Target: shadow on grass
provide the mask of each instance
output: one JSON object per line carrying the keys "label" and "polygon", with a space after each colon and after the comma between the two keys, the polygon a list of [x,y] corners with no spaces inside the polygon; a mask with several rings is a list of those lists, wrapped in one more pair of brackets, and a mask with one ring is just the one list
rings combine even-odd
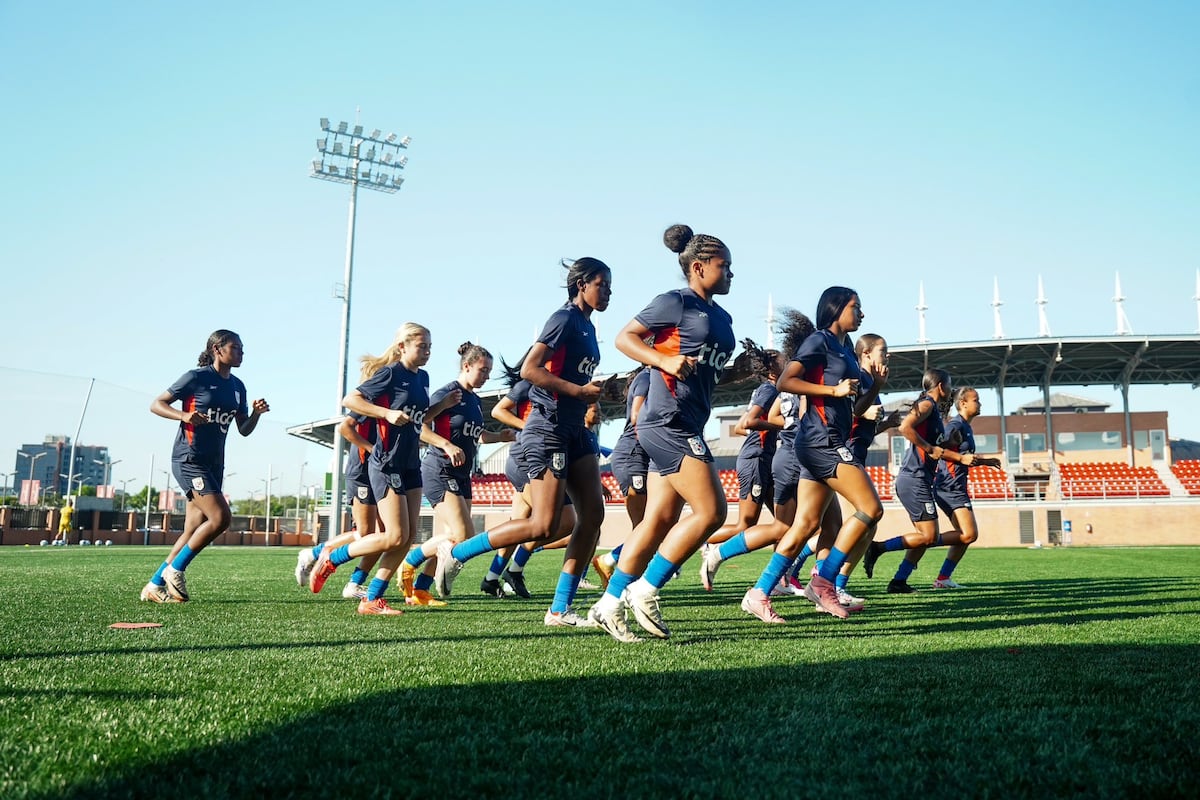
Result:
{"label": "shadow on grass", "polygon": [[1092,646],[978,650],[817,664],[400,689],[307,713],[251,735],[154,759],[111,764],[73,785],[29,796],[82,798],[139,796],[192,797],[410,796],[441,797],[795,797],[835,791],[838,796],[913,796],[932,786],[952,786],[957,796],[1048,797],[1188,796],[1200,778],[1195,647],[1116,647]]}

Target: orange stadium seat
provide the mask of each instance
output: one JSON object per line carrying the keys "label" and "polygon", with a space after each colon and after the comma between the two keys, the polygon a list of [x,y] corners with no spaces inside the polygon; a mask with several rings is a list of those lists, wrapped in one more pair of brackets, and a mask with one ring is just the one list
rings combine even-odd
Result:
{"label": "orange stadium seat", "polygon": [[1080,498],[1129,497],[1144,497],[1167,496],[1171,493],[1153,467],[1131,467],[1121,462],[1077,462],[1058,465],[1062,496],[1066,499]]}

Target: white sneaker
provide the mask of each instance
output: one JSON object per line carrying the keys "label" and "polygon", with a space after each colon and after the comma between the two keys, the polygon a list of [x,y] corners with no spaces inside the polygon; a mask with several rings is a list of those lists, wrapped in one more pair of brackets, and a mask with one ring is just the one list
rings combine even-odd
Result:
{"label": "white sneaker", "polygon": [[589,610],[588,619],[618,641],[624,643],[632,643],[644,641],[629,630],[626,624],[624,609],[623,605],[619,605],[616,610],[606,614],[600,610],[599,602]]}
{"label": "white sneaker", "polygon": [[141,591],[139,598],[143,602],[170,603],[178,602],[170,595],[165,586],[159,586],[150,581]]}
{"label": "white sneaker", "polygon": [[295,575],[297,582],[300,587],[307,587],[309,583],[309,578],[317,558],[313,556],[310,548],[304,548],[298,553],[297,562],[295,569]]}
{"label": "white sneaker", "polygon": [[580,583],[578,584],[578,588],[582,589],[591,590],[595,590],[600,588],[589,581],[585,579],[581,579]]}
{"label": "white sneaker", "polygon": [[856,612],[864,610],[866,605],[864,600],[854,596],[844,589],[837,587],[836,592],[840,604],[849,611]]}
{"label": "white sneaker", "polygon": [[187,602],[189,599],[184,572],[169,566],[164,570],[162,575],[168,592],[172,598],[179,602]]}
{"label": "white sneaker", "polygon": [[359,584],[352,581],[346,584],[341,593],[343,598],[348,599],[357,599],[361,600],[367,597],[366,590]]}
{"label": "white sneaker", "polygon": [[625,600],[629,607],[633,610],[635,619],[640,626],[655,637],[665,639],[669,638],[670,632],[662,619],[657,589],[646,593],[636,593],[631,589],[627,589],[625,593]]}
{"label": "white sneaker", "polygon": [[445,540],[438,546],[437,555],[437,562],[434,577],[434,583],[439,595],[444,598],[451,596],[451,590],[454,581],[464,566],[463,562],[457,560],[452,554],[453,545],[449,540]]}
{"label": "white sneaker", "polygon": [[569,608],[564,612],[554,612],[548,609],[544,618],[544,625],[551,627],[577,627],[581,628],[596,627],[597,623],[586,618],[578,616],[573,608]]}
{"label": "white sneaker", "polygon": [[932,588],[937,589],[954,589],[963,588],[962,585],[957,583],[951,578],[944,579],[935,579],[932,585]]}
{"label": "white sneaker", "polygon": [[707,591],[711,591],[713,587],[713,581],[722,561],[720,556],[719,547],[707,544],[703,546],[701,563],[700,568],[700,578],[703,588]]}

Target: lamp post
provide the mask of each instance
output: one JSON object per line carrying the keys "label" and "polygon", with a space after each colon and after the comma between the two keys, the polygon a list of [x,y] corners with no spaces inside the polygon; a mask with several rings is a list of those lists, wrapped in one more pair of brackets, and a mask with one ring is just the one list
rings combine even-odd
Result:
{"label": "lamp post", "polygon": [[35,464],[38,459],[46,455],[46,451],[34,454],[27,453],[23,451],[18,451],[18,455],[30,459],[29,464],[29,470],[30,500],[33,500],[32,493],[32,486]]}
{"label": "lamp post", "polygon": [[103,485],[108,487],[112,466],[121,463],[122,459],[119,459],[114,461],[107,458],[105,459],[93,459],[93,463],[99,464],[104,467],[103,480],[102,486]]}
{"label": "lamp post", "polygon": [[[399,138],[392,132],[381,138],[382,132],[378,128],[365,135],[363,125],[355,124],[352,128],[344,121],[333,126],[328,118],[320,118],[321,137],[316,140],[319,158],[313,160],[310,175],[315,178],[346,184],[351,186],[344,278],[341,294],[343,300],[336,416],[343,415],[342,400],[347,391],[349,334],[357,191],[360,187],[391,194],[399,191],[404,179],[400,175],[407,162],[407,157],[401,153],[412,142],[410,137]],[[343,494],[343,466],[347,443],[340,437],[335,437],[335,457],[333,504],[329,538],[341,534]]]}
{"label": "lamp post", "polygon": [[0,504],[2,504],[7,497],[10,491],[9,480],[11,478],[13,482],[12,489],[15,489],[15,478],[18,473],[15,471],[4,473],[4,488],[2,493],[0,493]]}
{"label": "lamp post", "polygon": [[295,518],[300,519],[300,495],[303,489],[304,481],[304,470],[308,462],[303,462],[300,467],[300,473],[297,492],[295,510]]}
{"label": "lamp post", "polygon": [[132,479],[125,479],[120,482],[122,487],[120,511],[123,513],[125,510],[126,486]]}
{"label": "lamp post", "polygon": [[265,488],[265,522],[266,526],[265,537],[265,542],[269,544],[269,539],[271,531],[271,485],[273,481],[278,479],[278,476],[272,476],[272,469],[273,465],[268,465],[268,477],[262,480]]}

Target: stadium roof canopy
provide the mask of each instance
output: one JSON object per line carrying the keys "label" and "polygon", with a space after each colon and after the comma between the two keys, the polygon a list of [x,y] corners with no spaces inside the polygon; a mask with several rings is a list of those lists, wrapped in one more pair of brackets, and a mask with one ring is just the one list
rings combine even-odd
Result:
{"label": "stadium roof canopy", "polygon": [[[1166,336],[1121,335],[1105,337],[1048,337],[900,346],[890,347],[890,374],[886,392],[919,392],[924,371],[931,366],[948,370],[955,384],[997,389],[1036,386],[1048,393],[1050,387],[1099,385],[1125,389],[1134,384],[1189,384],[1195,389],[1200,383],[1200,335]],[[714,396],[714,408],[743,405],[759,382],[739,357],[727,371]],[[332,447],[339,417],[287,428],[289,434]],[[624,391],[629,373],[613,376],[600,403],[606,419],[624,418]],[[490,430],[501,426],[491,421],[490,410],[505,393],[505,389],[479,393]]]}

